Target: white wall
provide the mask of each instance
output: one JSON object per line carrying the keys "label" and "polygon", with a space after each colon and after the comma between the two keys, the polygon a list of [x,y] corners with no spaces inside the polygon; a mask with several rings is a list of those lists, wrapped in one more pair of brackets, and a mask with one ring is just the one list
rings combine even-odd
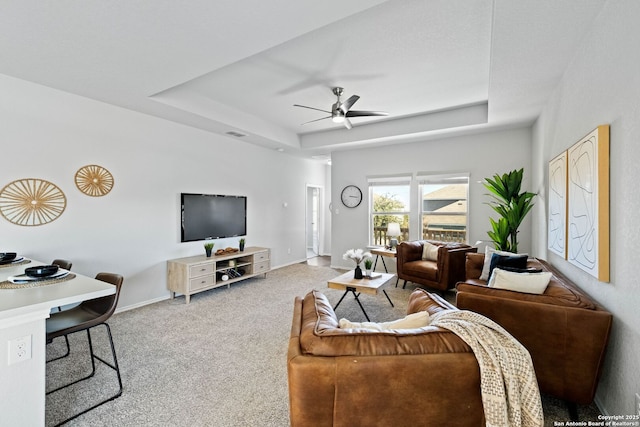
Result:
{"label": "white wall", "polygon": [[[529,190],[531,181],[531,128],[521,128],[434,140],[424,142],[333,153],[332,176],[332,201],[334,212],[332,219],[332,266],[354,267],[342,258],[342,253],[351,248],[363,248],[368,245],[369,227],[369,201],[367,177],[372,176],[428,172],[432,173],[465,172],[470,173],[469,204],[469,234],[468,241],[472,244],[479,240],[488,240],[487,232],[490,228],[488,217],[497,215],[485,204],[488,200],[484,186],[478,182],[497,173],[501,174],[515,169],[524,168],[523,190]],[[342,188],[350,184],[357,185],[363,192],[363,202],[356,208],[347,208],[339,201]],[[528,217],[520,228],[519,252],[528,252],[530,248],[530,218]]]}
{"label": "white wall", "polygon": [[535,190],[543,192],[547,184],[547,165],[549,160],[572,145],[600,124],[610,124],[610,283],[602,283],[546,249],[546,206],[540,206],[533,214],[533,246],[535,254],[547,258],[566,275],[614,314],[613,329],[596,398],[599,408],[608,414],[636,414],[634,393],[640,393],[639,357],[640,353],[640,293],[637,244],[640,239],[638,216],[640,209],[640,192],[637,187],[640,180],[640,81],[640,50],[637,45],[640,38],[640,3],[635,0],[617,0],[608,2],[578,49],[554,94],[534,127],[533,140]]}
{"label": "white wall", "polygon": [[[48,224],[35,227],[17,226],[0,217],[0,250],[12,251],[47,262],[59,257],[73,260],[73,270],[92,277],[99,271],[117,272],[125,276],[120,308],[168,297],[166,281],[166,259],[203,254],[202,242],[179,243],[179,194],[184,191],[248,196],[248,226],[247,245],[272,247],[272,266],[281,266],[305,259],[305,184],[326,186],[326,165],[313,161],[305,160],[206,132],[5,76],[0,76],[0,140],[1,147],[0,188],[12,181],[24,178],[40,178],[57,184],[67,196],[67,206],[60,218]],[[75,188],[74,175],[78,169],[90,163],[106,167],[116,179],[113,190],[105,197],[88,197]],[[216,241],[216,247],[237,246],[238,238]]]}

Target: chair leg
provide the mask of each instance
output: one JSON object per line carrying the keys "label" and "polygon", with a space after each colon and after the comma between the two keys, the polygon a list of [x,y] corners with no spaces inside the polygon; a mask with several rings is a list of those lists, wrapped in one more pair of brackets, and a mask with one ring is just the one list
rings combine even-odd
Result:
{"label": "chair leg", "polygon": [[[47,395],[57,391],[68,387],[84,380],[91,378],[95,373],[95,363],[93,355],[93,350],[91,338],[89,331],[87,328],[87,333],[90,351],[90,358],[92,366],[91,372],[87,375],[81,378],[67,384],[46,392]],[[51,361],[57,360],[62,357],[58,357],[60,358],[52,359]]]}
{"label": "chair leg", "polygon": [[66,423],[96,408],[101,405],[117,398],[123,393],[123,386],[120,372],[110,327],[107,323],[102,323],[106,328],[113,360],[113,364],[94,354],[91,336],[88,328],[87,331],[92,363],[92,370],[91,374],[85,377],[46,393],[49,394],[89,378],[94,375],[95,371],[95,358],[107,366],[116,371],[119,387],[117,393],[110,397],[74,415],[55,425],[57,427]]}
{"label": "chair leg", "polygon": [[68,356],[70,353],[70,346],[69,342],[68,337],[67,335],[62,336],[64,337],[66,345],[66,351],[63,355],[55,357],[51,359],[46,361],[46,363],[53,362],[53,361],[61,359]]}

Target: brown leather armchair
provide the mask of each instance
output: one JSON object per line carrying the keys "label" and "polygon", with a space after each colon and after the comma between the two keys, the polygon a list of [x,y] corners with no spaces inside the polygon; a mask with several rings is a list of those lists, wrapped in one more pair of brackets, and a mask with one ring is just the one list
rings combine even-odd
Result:
{"label": "brown leather armchair", "polygon": [[437,261],[422,260],[423,248],[425,240],[420,241],[402,242],[397,246],[397,271],[398,279],[404,280],[404,287],[407,281],[439,290],[444,291],[455,286],[457,282],[465,280],[465,267],[466,253],[477,253],[477,248],[461,243],[426,240],[428,242],[439,247]]}

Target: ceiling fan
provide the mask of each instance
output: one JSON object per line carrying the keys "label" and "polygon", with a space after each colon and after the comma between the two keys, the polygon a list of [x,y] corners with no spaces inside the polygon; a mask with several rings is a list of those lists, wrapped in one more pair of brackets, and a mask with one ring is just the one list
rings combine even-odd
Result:
{"label": "ceiling fan", "polygon": [[351,129],[352,125],[349,118],[354,117],[377,116],[387,116],[389,113],[376,111],[364,111],[350,110],[350,109],[360,97],[357,95],[353,95],[343,102],[341,102],[340,98],[343,93],[343,87],[335,87],[331,90],[337,97],[337,102],[333,104],[330,111],[320,109],[312,107],[296,104],[293,106],[320,111],[331,115],[303,123],[302,125],[330,118],[335,123],[343,123],[347,129]]}

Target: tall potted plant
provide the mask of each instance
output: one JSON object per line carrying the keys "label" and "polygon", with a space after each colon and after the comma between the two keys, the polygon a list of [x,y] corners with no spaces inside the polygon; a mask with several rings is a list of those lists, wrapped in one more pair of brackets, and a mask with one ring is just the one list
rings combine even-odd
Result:
{"label": "tall potted plant", "polygon": [[500,215],[498,222],[491,218],[490,219],[492,230],[487,233],[495,245],[496,249],[514,252],[518,251],[518,242],[517,237],[518,229],[522,222],[533,206],[533,199],[537,194],[529,192],[521,192],[521,187],[523,175],[523,168],[502,175],[496,174],[491,178],[486,178],[484,185],[490,192],[491,199],[489,204],[494,211]]}

